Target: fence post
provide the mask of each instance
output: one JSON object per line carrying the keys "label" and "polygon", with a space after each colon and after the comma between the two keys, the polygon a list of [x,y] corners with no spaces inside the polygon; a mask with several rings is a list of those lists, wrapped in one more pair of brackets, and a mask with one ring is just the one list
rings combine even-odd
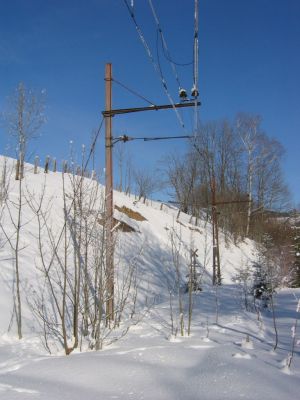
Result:
{"label": "fence post", "polygon": [[19,180],[20,176],[19,174],[20,170],[20,160],[18,157],[16,165],[16,171],[15,180]]}
{"label": "fence post", "polygon": [[45,163],[44,172],[45,173],[47,174],[49,170],[49,167],[50,157],[48,156],[47,155]]}
{"label": "fence post", "polygon": [[62,171],[63,174],[67,173],[68,169],[67,161],[65,160],[63,160]]}
{"label": "fence post", "polygon": [[39,157],[40,156],[35,156],[34,163],[34,174],[37,174],[38,173]]}

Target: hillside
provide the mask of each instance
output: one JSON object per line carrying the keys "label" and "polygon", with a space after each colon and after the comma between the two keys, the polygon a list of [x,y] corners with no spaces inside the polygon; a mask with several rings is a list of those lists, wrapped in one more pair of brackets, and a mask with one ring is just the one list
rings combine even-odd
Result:
{"label": "hillside", "polygon": [[[105,289],[99,291],[103,259],[104,191],[95,180],[58,172],[45,174],[41,169],[35,175],[31,164],[26,164],[24,180],[14,181],[14,160],[0,158],[1,179],[0,284],[0,392],[6,399],[25,398],[56,399],[109,398],[132,399],[252,399],[262,396],[266,399],[297,398],[300,370],[298,332],[292,366],[289,370],[284,365],[292,344],[291,329],[299,315],[296,311],[300,290],[282,289],[276,295],[275,306],[279,335],[279,346],[273,352],[274,338],[271,310],[262,308],[259,321],[255,312],[245,311],[242,287],[236,280],[237,273],[250,269],[257,256],[255,244],[247,240],[236,245],[220,233],[222,287],[211,286],[212,262],[212,235],[210,221],[196,221],[172,206],[148,200],[144,203],[122,193],[114,191],[115,212],[115,274],[116,318],[121,320],[113,330],[100,320],[98,337],[102,350],[91,352],[97,345],[93,328],[94,308],[102,313],[99,296],[107,296]],[[184,292],[188,279],[192,252],[198,250],[195,265],[201,290],[193,293],[191,331],[188,336],[189,296]],[[17,241],[22,315],[22,340],[17,340],[16,251]],[[67,332],[65,336],[68,348],[74,346],[74,307],[78,288],[78,344],[68,357],[64,356],[63,324]],[[20,223],[19,238],[17,234],[18,219]],[[65,296],[60,292],[65,287]]]}

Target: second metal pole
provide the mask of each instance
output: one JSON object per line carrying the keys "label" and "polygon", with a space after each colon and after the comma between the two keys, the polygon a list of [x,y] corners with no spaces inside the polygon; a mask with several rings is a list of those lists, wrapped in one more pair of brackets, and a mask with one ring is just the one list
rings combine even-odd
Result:
{"label": "second metal pole", "polygon": [[[114,319],[114,253],[113,230],[113,173],[112,150],[112,116],[108,114],[105,118],[105,181],[106,182],[105,189],[105,209],[106,213],[105,220],[105,238],[106,242],[105,246],[106,250],[106,274],[107,284],[106,317],[107,323]],[[106,111],[111,111],[112,107],[112,63],[107,63],[105,69],[105,107]]]}

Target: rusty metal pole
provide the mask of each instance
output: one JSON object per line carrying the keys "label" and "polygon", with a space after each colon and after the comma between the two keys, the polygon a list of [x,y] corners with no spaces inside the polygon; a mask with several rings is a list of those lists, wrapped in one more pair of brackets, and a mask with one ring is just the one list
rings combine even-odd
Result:
{"label": "rusty metal pole", "polygon": [[220,260],[219,245],[218,224],[218,218],[216,196],[216,188],[215,177],[213,174],[211,187],[212,201],[211,200],[212,208],[212,224],[213,246],[213,285],[217,284],[218,285],[222,284],[221,283],[221,279]]}
{"label": "rusty metal pole", "polygon": [[[105,217],[106,261],[107,287],[106,314],[106,319],[107,323],[114,319],[114,258],[113,227],[113,173],[112,150],[112,117],[109,113],[105,118],[105,163],[106,167],[105,172],[105,201],[106,219]],[[107,63],[105,69],[105,107],[106,111],[111,111],[112,107],[112,63]]]}
{"label": "rusty metal pole", "polygon": [[216,258],[216,243],[215,230],[216,208],[215,189],[215,179],[213,175],[211,186],[211,192],[212,200],[211,198],[212,210],[212,227],[213,247],[213,271],[212,282],[214,286],[216,283]]}
{"label": "rusty metal pole", "polygon": [[219,244],[218,225],[218,213],[216,207],[215,208],[215,234],[216,244],[216,248],[217,272],[217,279],[216,283],[219,285],[221,285],[221,278],[220,259]]}

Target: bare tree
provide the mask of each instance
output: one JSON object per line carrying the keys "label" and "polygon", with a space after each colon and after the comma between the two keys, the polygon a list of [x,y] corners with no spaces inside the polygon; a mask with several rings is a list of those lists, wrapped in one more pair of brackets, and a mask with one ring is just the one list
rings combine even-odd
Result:
{"label": "bare tree", "polygon": [[45,121],[44,110],[45,106],[44,99],[45,92],[35,93],[31,90],[26,89],[23,83],[20,83],[14,93],[9,100],[8,109],[4,114],[4,118],[7,128],[8,134],[12,136],[16,143],[17,156],[19,160],[19,171],[20,179],[22,179],[24,174],[24,163],[29,142],[32,139],[38,137],[40,128]]}
{"label": "bare tree", "polygon": [[[44,174],[45,180],[40,196],[28,191],[27,196],[28,203],[36,218],[38,227],[37,242],[39,256],[36,260],[36,265],[40,278],[38,287],[33,287],[28,300],[42,330],[45,347],[50,352],[54,346],[61,345],[67,355],[77,348],[101,349],[106,340],[114,340],[123,335],[128,331],[130,323],[134,323],[135,303],[137,288],[137,280],[136,273],[137,259],[118,266],[117,259],[115,264],[116,272],[115,309],[112,324],[107,324],[105,305],[109,297],[109,292],[107,283],[109,274],[106,265],[105,225],[104,198],[104,193],[96,180],[84,177],[85,154],[83,148],[80,172],[73,168],[73,173],[62,172],[62,193],[63,205],[58,210],[62,223],[59,228],[52,223],[51,213],[54,199],[49,198],[47,183],[48,176]],[[122,326],[124,314],[128,317],[127,323]],[[119,329],[118,333],[111,334],[115,329]]]}
{"label": "bare tree", "polygon": [[[38,132],[44,120],[44,107],[43,96],[36,95],[31,91],[26,90],[24,85],[20,83],[15,93],[10,99],[8,111],[4,113],[4,117],[7,127],[8,133],[16,140],[18,158],[17,165],[16,177],[19,181],[18,185],[17,198],[12,200],[6,194],[6,206],[13,226],[15,230],[15,235],[9,241],[14,254],[15,290],[14,296],[15,300],[15,311],[17,323],[18,335],[20,340],[22,337],[22,310],[20,280],[21,282],[20,269],[21,234],[23,223],[23,207],[25,200],[23,190],[22,181],[24,174],[24,162],[29,140],[37,136]],[[16,209],[14,213],[12,209]]]}
{"label": "bare tree", "polygon": [[223,206],[218,208],[218,224],[225,234],[226,241],[233,238],[235,242],[249,236],[261,240],[262,228],[265,219],[264,210],[277,209],[284,207],[288,204],[289,194],[283,178],[281,164],[284,152],[282,147],[278,141],[271,139],[262,131],[260,116],[239,113],[233,124],[227,120],[216,121],[201,125],[186,154],[182,158],[177,154],[169,155],[164,164],[164,168],[168,183],[173,191],[175,199],[179,204],[182,210],[196,216],[206,211],[208,221],[212,216],[212,182],[215,181],[215,201]]}
{"label": "bare tree", "polygon": [[288,190],[284,182],[281,167],[281,161],[284,154],[284,150],[282,145],[277,140],[268,138],[266,135],[261,135],[259,143],[259,147],[260,153],[257,161],[256,176],[255,180],[257,201],[258,206],[262,205],[269,210],[276,209],[281,209],[286,207],[289,201],[289,195]]}
{"label": "bare tree", "polygon": [[151,172],[144,169],[145,170],[141,169],[140,170],[136,170],[134,173],[135,185],[137,194],[139,199],[144,198],[144,201],[152,194],[160,189],[161,185],[160,179],[156,176],[154,176]]}
{"label": "bare tree", "polygon": [[[173,265],[175,272],[173,285],[173,289],[170,290],[170,302],[171,314],[172,330],[174,329],[173,308],[171,298],[172,290],[177,297],[178,303],[178,309],[179,325],[180,335],[184,337],[184,315],[183,288],[183,282],[184,284],[182,273],[182,265],[181,267],[182,258],[181,253],[183,244],[181,237],[181,231],[178,235],[175,228],[173,228],[169,236],[171,244],[172,258]],[[174,332],[176,336],[178,330],[178,326],[177,325]]]}
{"label": "bare tree", "polygon": [[248,205],[247,214],[246,237],[247,235],[248,237],[250,228],[251,211],[253,196],[253,183],[255,171],[256,161],[257,160],[256,149],[258,145],[258,137],[260,133],[260,126],[261,118],[258,116],[249,116],[245,114],[239,114],[236,121],[237,129],[239,135],[244,146],[246,154],[246,178],[247,192],[249,196],[249,201]]}
{"label": "bare tree", "polygon": [[[249,201],[247,209],[247,215],[246,236],[249,236],[252,223],[252,235],[258,238],[255,232],[261,230],[259,226],[263,219],[258,220],[257,218],[253,220],[252,215],[252,209],[270,210],[282,208],[288,204],[289,198],[288,190],[284,182],[281,167],[281,163],[284,152],[282,145],[276,140],[270,138],[262,131],[261,124],[262,119],[260,116],[241,113],[236,117],[236,127],[238,135],[243,143],[244,149],[245,172],[244,173],[246,184],[246,189],[249,196]],[[259,216],[263,217],[262,212]],[[256,228],[254,227],[255,222]]]}
{"label": "bare tree", "polygon": [[4,157],[0,159],[2,165],[1,166],[0,185],[0,207],[4,205],[7,199],[9,190],[9,185],[12,171],[9,167],[7,161],[8,160]]}
{"label": "bare tree", "polygon": [[181,211],[186,212],[191,211],[196,200],[196,198],[199,202],[199,197],[197,191],[197,179],[199,175],[198,160],[194,153],[189,153],[182,159],[176,154],[170,154],[163,163],[163,167],[168,181],[174,192],[174,198],[179,204]]}

